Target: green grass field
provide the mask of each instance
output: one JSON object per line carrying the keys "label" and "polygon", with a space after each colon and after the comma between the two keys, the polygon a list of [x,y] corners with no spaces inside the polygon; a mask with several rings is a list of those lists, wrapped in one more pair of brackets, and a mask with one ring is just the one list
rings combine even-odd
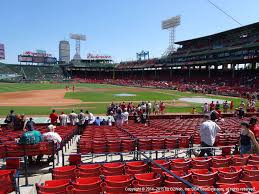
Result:
{"label": "green grass field", "polygon": [[[117,86],[101,84],[75,84],[77,90],[80,90],[77,92],[66,92],[64,98],[71,99],[80,99],[81,103],[73,105],[65,106],[42,106],[40,105],[35,107],[29,106],[0,106],[0,115],[4,116],[8,113],[10,109],[14,109],[18,113],[22,113],[28,115],[48,115],[53,108],[54,108],[59,112],[63,111],[69,113],[72,109],[78,112],[81,109],[88,110],[96,114],[105,114],[107,105],[111,102],[114,101],[120,102],[125,101],[134,101],[135,104],[142,101],[165,101],[168,105],[165,112],[172,113],[190,113],[192,108],[192,107],[196,107],[198,113],[199,111],[200,113],[202,104],[196,103],[185,103],[185,105],[179,106],[175,106],[172,104],[173,100],[178,103],[178,99],[184,97],[194,97],[196,96],[208,98],[212,98],[226,100],[233,100],[235,105],[238,106],[240,103],[241,99],[237,98],[226,97],[220,96],[212,96],[201,94],[197,94],[186,92],[182,92],[170,90],[154,89],[133,88],[131,87]],[[0,83],[0,95],[4,92],[28,91],[33,90],[43,90],[60,89],[64,89],[66,85],[72,86],[72,84],[47,84],[48,83],[40,84],[41,83],[33,84],[28,84]],[[136,94],[136,96],[126,97],[113,96],[120,93],[129,93]]]}

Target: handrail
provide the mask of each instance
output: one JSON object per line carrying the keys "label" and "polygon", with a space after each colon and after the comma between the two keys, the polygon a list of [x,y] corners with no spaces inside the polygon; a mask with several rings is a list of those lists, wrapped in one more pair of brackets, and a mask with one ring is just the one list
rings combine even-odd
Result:
{"label": "handrail", "polygon": [[166,172],[175,178],[189,187],[193,189],[201,194],[207,194],[207,192],[205,192],[198,187],[197,187],[193,185],[189,182],[181,178],[164,167],[153,160],[151,159],[143,153],[141,153],[148,161],[162,169],[162,170]]}

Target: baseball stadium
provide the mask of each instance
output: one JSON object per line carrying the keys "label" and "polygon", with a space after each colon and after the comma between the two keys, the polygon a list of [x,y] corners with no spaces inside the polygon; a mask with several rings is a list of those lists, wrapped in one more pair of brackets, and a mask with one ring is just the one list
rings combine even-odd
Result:
{"label": "baseball stadium", "polygon": [[[14,193],[29,194],[126,194],[130,193],[147,194],[232,194],[259,193],[259,39],[259,21],[222,31],[214,30],[214,34],[191,37],[181,41],[175,41],[176,30],[185,16],[179,15],[162,21],[162,30],[168,30],[170,35],[169,46],[161,56],[150,58],[150,51],[142,51],[136,54],[136,59],[116,62],[108,55],[88,54],[86,58],[81,57],[80,48],[86,39],[85,34],[70,34],[70,39],[76,42],[75,56],[70,61],[70,44],[66,39],[59,42],[59,59],[43,50],[29,51],[18,54],[18,63],[6,63],[8,44],[0,44],[0,194]],[[212,1],[208,0],[209,4],[235,22],[240,23]]]}

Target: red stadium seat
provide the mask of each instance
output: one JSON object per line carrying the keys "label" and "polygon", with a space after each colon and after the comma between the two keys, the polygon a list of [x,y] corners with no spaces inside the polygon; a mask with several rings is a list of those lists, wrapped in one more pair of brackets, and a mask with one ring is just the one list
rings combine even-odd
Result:
{"label": "red stadium seat", "polygon": [[249,155],[247,156],[242,156],[244,157],[238,156],[233,156],[232,159],[232,164],[230,165],[237,166],[242,166],[246,165],[249,157]]}
{"label": "red stadium seat", "polygon": [[235,188],[237,190],[241,191],[242,189],[246,189],[247,187],[247,185],[243,183],[237,183],[233,184],[221,184],[217,187],[224,190],[223,191],[222,193],[226,193],[232,189]]}
{"label": "red stadium seat", "polygon": [[170,166],[172,170],[182,170],[186,172],[190,169],[191,160],[181,159],[173,159],[172,161],[171,159],[171,164]]}
{"label": "red stadium seat", "polygon": [[131,174],[131,175],[144,173],[148,171],[148,166],[145,162],[141,161],[134,161],[132,162],[127,162],[124,168],[125,169],[125,173],[127,174]]}
{"label": "red stadium seat", "polygon": [[105,182],[107,186],[112,187],[125,187],[131,185],[131,183],[133,179],[130,175],[119,175],[117,176],[106,176],[105,178]]}
{"label": "red stadium seat", "polygon": [[212,166],[216,168],[223,167],[228,167],[230,165],[231,161],[231,157],[213,157],[212,160]]}
{"label": "red stadium seat", "polygon": [[10,193],[15,190],[14,185],[14,174],[17,172],[14,170],[0,170],[0,193],[7,194],[5,193]]}
{"label": "red stadium seat", "polygon": [[74,183],[73,181],[73,186],[75,189],[82,190],[90,190],[97,189],[97,188],[101,189],[100,185],[102,181],[100,177],[89,177],[87,178],[77,178]]}
{"label": "red stadium seat", "polygon": [[100,187],[94,188],[92,189],[82,190],[74,188],[72,185],[69,185],[66,189],[66,193],[69,194],[87,194],[85,193],[90,194],[100,194],[102,192],[102,188]]}
{"label": "red stadium seat", "polygon": [[75,174],[76,166],[66,166],[62,167],[59,167],[52,169],[52,173],[53,179],[75,179]]}
{"label": "red stadium seat", "polygon": [[68,179],[59,179],[61,180],[57,180],[45,181],[45,184],[43,185],[36,184],[36,187],[39,192],[43,192],[59,194],[66,194],[66,189],[69,184],[70,184],[70,180]]}
{"label": "red stadium seat", "polygon": [[124,172],[124,164],[119,162],[116,162],[112,163],[106,163],[102,165],[101,172],[103,175],[107,176],[122,175]]}
{"label": "red stadium seat", "polygon": [[207,159],[203,158],[193,158],[192,162],[191,162],[193,170],[194,169],[209,169],[211,165],[212,158]]}
{"label": "red stadium seat", "polygon": [[165,148],[165,140],[163,139],[152,139],[152,150],[161,150]]}
{"label": "red stadium seat", "polygon": [[70,166],[73,165],[77,165],[81,164],[81,154],[70,154],[68,160],[69,160],[69,164]]}
{"label": "red stadium seat", "polygon": [[6,158],[6,169],[19,169],[20,167],[20,158]]}
{"label": "red stadium seat", "polygon": [[[183,179],[188,180],[186,181],[191,181],[191,175],[192,175],[191,173],[187,174],[185,174],[185,172],[180,170],[176,171],[172,171],[171,169],[171,172]],[[173,176],[172,176],[168,173],[164,172],[163,174],[165,178],[165,180],[167,180],[171,182],[177,182],[178,180]]]}
{"label": "red stadium seat", "polygon": [[159,186],[161,183],[161,177],[157,176],[157,174],[155,173],[148,173],[144,174],[135,174],[135,179],[136,179],[134,187],[135,186]]}
{"label": "red stadium seat", "polygon": [[122,140],[121,143],[122,148],[122,152],[127,152],[136,150],[135,149],[135,140],[129,139],[131,140]]}

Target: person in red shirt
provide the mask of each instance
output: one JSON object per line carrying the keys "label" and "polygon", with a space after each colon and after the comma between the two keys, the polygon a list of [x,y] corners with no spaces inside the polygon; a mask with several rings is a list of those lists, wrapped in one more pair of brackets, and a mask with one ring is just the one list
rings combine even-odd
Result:
{"label": "person in red shirt", "polygon": [[233,112],[234,108],[234,104],[233,100],[231,100],[230,107],[230,111]]}
{"label": "person in red shirt", "polygon": [[215,109],[215,105],[213,100],[210,105],[210,111],[213,111]]}
{"label": "person in red shirt", "polygon": [[54,109],[53,111],[52,109],[52,112],[49,117],[50,119],[50,121],[52,125],[56,125],[57,123],[57,119],[58,121],[59,116]]}
{"label": "person in red shirt", "polygon": [[259,138],[259,125],[257,125],[257,118],[256,117],[252,117],[250,120],[249,125],[250,123],[250,130],[254,133],[256,138]]}
{"label": "person in red shirt", "polygon": [[162,102],[160,104],[160,113],[163,115],[165,111],[165,104],[166,103]]}

